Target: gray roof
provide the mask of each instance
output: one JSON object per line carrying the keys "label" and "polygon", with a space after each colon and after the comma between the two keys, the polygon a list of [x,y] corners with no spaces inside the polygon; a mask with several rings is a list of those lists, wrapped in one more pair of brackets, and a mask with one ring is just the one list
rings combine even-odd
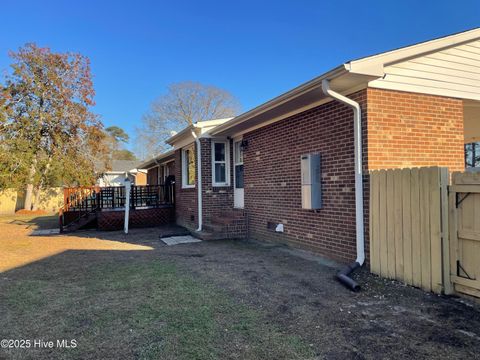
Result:
{"label": "gray roof", "polygon": [[139,164],[138,165],[139,168],[146,169],[153,167],[156,165],[160,164],[165,161],[170,160],[174,157],[174,150],[171,150],[164,153],[158,155],[143,162]]}
{"label": "gray roof", "polygon": [[128,171],[134,169],[138,168],[137,167],[140,163],[139,161],[121,160],[112,160],[111,165],[111,170],[109,170],[115,172],[119,171],[117,172],[123,171],[121,172]]}

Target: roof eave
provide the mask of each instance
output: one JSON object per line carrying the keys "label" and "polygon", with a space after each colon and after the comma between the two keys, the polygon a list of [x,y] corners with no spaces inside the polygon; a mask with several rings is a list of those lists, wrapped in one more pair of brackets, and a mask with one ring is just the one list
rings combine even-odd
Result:
{"label": "roof eave", "polygon": [[185,128],[181,131],[173,136],[166,140],[166,143],[172,146],[173,146],[173,144],[187,135],[191,134],[191,131],[196,128],[195,125],[189,125],[189,126]]}
{"label": "roof eave", "polygon": [[321,83],[325,78],[330,80],[348,72],[348,68],[347,64],[343,64],[311,80],[265,103],[260,105],[249,111],[238,116],[223,124],[216,127],[209,132],[213,136],[225,131],[241,123],[261,114],[297,97],[306,92],[314,88],[321,87]]}
{"label": "roof eave", "polygon": [[370,56],[350,61],[347,64],[350,72],[363,75],[384,76],[384,67],[398,62],[405,61],[411,58],[425,55],[430,53],[437,52],[450,47],[459,45],[480,39],[480,28],[477,28],[447,36],[407,46]]}
{"label": "roof eave", "polygon": [[149,159],[142,163],[137,167],[140,169],[147,169],[153,167],[162,160],[171,156],[174,154],[174,150],[170,150],[166,152]]}
{"label": "roof eave", "polygon": [[301,95],[319,87],[324,79],[332,80],[346,74],[353,79],[357,79],[358,82],[365,83],[385,75],[384,67],[396,62],[404,61],[410,58],[441,50],[442,49],[480,39],[480,28],[476,28],[471,30],[432,40],[359,59],[350,61],[335,68],[314,79],[303,84],[249,111],[240,115],[229,121],[209,131],[212,136],[227,134],[242,124],[280,106],[292,100],[299,98]]}

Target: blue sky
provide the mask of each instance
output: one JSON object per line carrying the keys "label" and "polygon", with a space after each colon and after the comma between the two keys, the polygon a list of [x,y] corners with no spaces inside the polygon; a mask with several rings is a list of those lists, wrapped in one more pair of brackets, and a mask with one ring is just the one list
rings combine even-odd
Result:
{"label": "blue sky", "polygon": [[3,2],[0,26],[0,71],[7,69],[10,62],[8,51],[17,49],[27,42],[35,42],[41,46],[49,46],[55,51],[78,51],[91,59],[97,102],[94,111],[101,115],[106,126],[115,125],[121,126],[132,136],[152,100],[165,91],[169,83],[192,80],[225,88],[239,98],[244,112],[348,60],[480,26],[480,2],[475,0],[399,1],[279,1],[146,1],[142,0],[130,1],[23,1]]}

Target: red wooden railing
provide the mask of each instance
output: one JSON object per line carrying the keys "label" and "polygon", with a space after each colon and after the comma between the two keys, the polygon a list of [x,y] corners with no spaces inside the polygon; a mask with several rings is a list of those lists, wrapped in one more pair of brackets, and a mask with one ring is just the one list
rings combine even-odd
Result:
{"label": "red wooden railing", "polygon": [[72,187],[64,188],[64,204],[62,208],[63,211],[68,211],[73,208],[78,208],[88,206],[93,206],[92,202],[86,201],[84,200],[95,199],[101,188],[98,186],[91,186],[87,187]]}
{"label": "red wooden railing", "polygon": [[59,224],[61,230],[67,224],[65,220],[65,212],[75,213],[75,216],[70,218],[70,222],[82,218],[98,209],[98,197],[101,188],[98,186],[91,186],[87,187],[70,187],[64,188],[64,205],[59,211]]}
{"label": "red wooden railing", "polygon": [[[87,187],[64,188],[64,205],[59,212],[59,217],[60,229],[63,229],[68,224],[81,219],[94,212],[105,209],[112,210],[117,209],[122,210],[125,206],[125,202],[126,196],[125,191],[125,187],[121,186],[115,187],[106,187],[93,186]],[[130,206],[132,209],[150,207],[157,207],[165,205],[173,205],[175,197],[175,184],[163,185],[132,186],[130,193]],[[68,213],[68,219],[64,214]]]}

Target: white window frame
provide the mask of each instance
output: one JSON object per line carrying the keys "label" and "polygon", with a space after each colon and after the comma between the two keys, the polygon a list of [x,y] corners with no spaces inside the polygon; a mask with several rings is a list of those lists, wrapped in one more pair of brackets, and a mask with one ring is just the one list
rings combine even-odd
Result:
{"label": "white window frame", "polygon": [[[182,148],[181,158],[182,172],[182,188],[186,189],[189,188],[195,188],[195,182],[194,180],[194,184],[188,184],[187,173],[188,162],[187,159],[187,150],[193,148],[195,152],[196,151],[194,142],[188,146]],[[196,167],[196,163],[195,166],[195,180],[196,178],[196,174],[197,170]]]}
{"label": "white window frame", "polygon": [[234,138],[232,146],[233,156],[233,164],[232,168],[233,174],[233,181],[234,203],[234,207],[240,209],[244,208],[245,179],[243,179],[244,183],[244,187],[238,189],[236,186],[237,181],[236,176],[236,165],[244,165],[244,158],[245,154],[243,152],[243,158],[241,162],[237,161],[236,156],[236,144],[239,144],[240,148],[243,139],[241,138]]}
{"label": "white window frame", "polygon": [[[211,145],[211,160],[212,186],[217,187],[225,187],[230,186],[230,142],[227,140],[212,140]],[[216,172],[215,171],[215,163],[225,163],[225,182],[216,182],[215,179]],[[217,143],[224,144],[225,148],[225,161],[215,161],[215,144],[219,144]]]}
{"label": "white window frame", "polygon": [[[242,139],[235,139],[233,143],[233,163],[234,185],[236,189],[236,171],[235,167],[238,165],[244,165],[244,160],[243,157],[241,162],[237,162],[236,155],[236,151],[235,147],[237,143],[241,145]],[[242,154],[243,156],[245,155],[243,154]]]}

